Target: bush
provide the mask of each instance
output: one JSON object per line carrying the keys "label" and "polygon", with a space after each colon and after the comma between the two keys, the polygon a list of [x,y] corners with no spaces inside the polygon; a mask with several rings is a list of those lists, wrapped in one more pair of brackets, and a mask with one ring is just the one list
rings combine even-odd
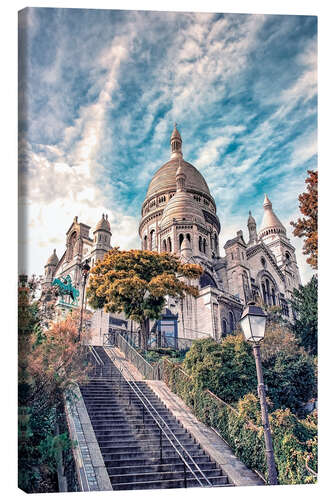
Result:
{"label": "bush", "polygon": [[220,344],[211,338],[195,341],[186,355],[183,365],[186,372],[192,376],[196,384],[201,388],[208,388],[225,401],[229,403],[237,402],[239,398],[243,396],[247,393],[256,390],[257,383],[255,363],[250,345],[245,342],[240,334],[235,336],[230,335]]}
{"label": "bush", "polygon": [[[193,377],[193,382],[203,389],[207,388],[226,402],[234,404],[246,394],[252,392],[256,394],[257,386],[257,377],[253,353],[250,344],[244,341],[243,336],[239,335],[229,335],[219,344],[211,338],[195,341],[186,355],[183,365],[186,372]],[[272,403],[272,410],[290,408],[292,412],[303,416],[303,405],[316,395],[316,369],[314,361],[299,345],[294,334],[286,326],[271,322],[267,329],[267,335],[261,346],[264,381],[268,388],[267,393]]]}

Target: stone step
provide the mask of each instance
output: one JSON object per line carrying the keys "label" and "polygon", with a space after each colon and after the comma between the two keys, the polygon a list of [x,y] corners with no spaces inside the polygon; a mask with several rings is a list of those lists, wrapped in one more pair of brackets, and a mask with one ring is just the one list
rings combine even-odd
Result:
{"label": "stone step", "polygon": [[[116,432],[121,430],[130,428],[138,430],[142,430],[142,428],[148,429],[152,431],[156,430],[158,427],[156,423],[151,419],[149,420],[145,418],[144,421],[140,420],[133,422],[129,422],[125,421],[119,423],[106,420],[95,420],[92,417],[91,420],[93,427],[99,430],[106,429],[112,429]],[[168,423],[168,426],[171,431],[179,430],[180,426],[175,423]]]}
{"label": "stone step", "polygon": [[[126,458],[124,457],[117,457],[117,460],[113,460],[111,454],[107,455],[103,455],[104,461],[107,468],[130,467],[134,468],[140,466],[148,467],[152,465],[161,465],[170,464],[179,465],[183,466],[183,463],[179,455],[166,457],[162,455],[162,461],[160,461],[160,457],[146,456],[146,454],[142,457],[137,456],[137,457]],[[191,456],[195,463],[200,464],[200,467],[206,467],[206,463],[212,463],[207,455],[202,455],[200,456]]]}
{"label": "stone step", "polygon": [[[145,465],[135,465],[115,467],[108,467],[107,469],[109,474],[115,476],[120,475],[124,475],[129,473],[138,474],[152,472],[167,472],[171,470],[183,472],[184,468],[183,464],[180,459],[178,463],[157,464]],[[215,463],[211,462],[197,462],[197,463],[201,469],[207,471],[216,469],[220,471],[217,467]]]}
{"label": "stone step", "polygon": [[[154,436],[154,438],[145,436],[136,435],[135,437],[133,436],[126,438],[120,439],[119,436],[113,436],[113,439],[108,436],[99,436],[98,439],[100,444],[114,446],[120,446],[127,447],[132,445],[134,438],[141,447],[146,445],[151,446],[155,446],[160,444],[159,436]],[[191,437],[187,438],[183,438],[179,440],[184,447],[188,445],[197,445]],[[170,444],[169,440],[163,434],[162,439],[162,444],[163,448],[166,444]],[[170,438],[171,439],[174,443],[174,439]]]}
{"label": "stone step", "polygon": [[[145,450],[154,453],[159,452],[160,448],[160,442],[137,442],[130,445],[128,443],[125,447],[123,444],[120,445],[113,443],[102,441],[100,441],[100,448],[103,453],[119,453],[123,452],[126,453],[130,453],[138,450],[141,451]],[[175,447],[182,453],[182,448],[183,448],[190,454],[201,451],[200,445],[195,444],[191,443],[181,443],[182,447],[176,444],[175,443]],[[167,442],[163,443],[162,441],[162,454],[166,451],[173,451],[174,447],[171,443]]]}
{"label": "stone step", "polygon": [[[110,478],[112,486],[116,484],[135,482],[150,481],[160,481],[180,479],[184,479],[184,470],[180,471],[170,471],[156,472],[138,473],[132,474],[132,473],[121,475],[110,475]],[[223,476],[221,470],[217,469],[213,469],[205,471],[203,470],[203,475],[193,468],[194,473],[187,469],[186,474],[187,479],[194,479],[199,478],[201,482],[206,483],[205,478],[221,478],[224,484],[228,482],[227,476]]]}
{"label": "stone step", "polygon": [[[140,450],[128,451],[125,449],[110,452],[102,448],[101,449],[102,454],[105,460],[115,463],[118,463],[123,460],[132,459],[143,459],[149,457],[153,459],[160,459],[160,454],[159,450],[150,450],[148,454],[147,451]],[[167,450],[163,450],[162,457],[165,459],[175,458],[180,456],[183,452],[179,450],[180,455],[173,449],[169,449]],[[199,450],[195,450],[195,455],[201,458],[205,456],[204,452]]]}
{"label": "stone step", "polygon": [[[111,440],[120,440],[125,443],[128,442],[132,442],[134,438],[133,432],[130,430],[126,430],[119,432],[116,435],[112,430],[109,429],[105,430],[95,430],[95,434],[97,439],[103,439],[106,437]],[[147,439],[145,440],[155,439],[159,438],[159,431],[157,430],[153,431],[142,429],[141,432],[135,434],[135,438],[140,440]],[[180,441],[193,439],[190,434],[185,431],[186,430],[180,431],[176,430],[174,434]]]}
{"label": "stone step", "polygon": [[[169,480],[151,481],[142,481],[127,483],[123,483],[112,485],[115,490],[126,490],[157,489],[185,488],[185,479],[167,479]],[[209,480],[213,486],[230,486],[225,480],[224,476],[220,476],[215,478],[210,478]],[[201,486],[197,480],[189,478],[186,482],[188,487],[199,487]],[[206,483],[202,480],[202,484]]]}

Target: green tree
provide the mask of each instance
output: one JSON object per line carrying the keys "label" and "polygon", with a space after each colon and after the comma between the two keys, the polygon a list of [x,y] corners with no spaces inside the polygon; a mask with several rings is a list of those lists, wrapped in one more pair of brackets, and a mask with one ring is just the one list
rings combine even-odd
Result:
{"label": "green tree", "polygon": [[293,331],[303,347],[312,355],[317,355],[318,325],[318,279],[315,274],[305,286],[301,286],[298,290],[294,289],[293,297],[291,301],[292,306],[296,314],[296,319],[293,326]]}
{"label": "green tree", "polygon": [[274,356],[263,362],[263,370],[265,383],[268,389],[267,394],[273,405],[273,409],[285,409],[289,408],[293,413],[303,416],[303,404],[310,400],[316,393],[316,373],[314,361],[308,354],[301,350],[293,353],[282,350]]}
{"label": "green tree", "polygon": [[202,388],[206,388],[210,390],[226,402],[231,403],[235,402],[247,393],[256,390],[257,383],[255,363],[250,345],[244,341],[241,335],[228,335],[221,345],[211,338],[199,340],[193,343],[185,358],[183,365],[187,373],[191,375],[196,383]]}
{"label": "green tree", "polygon": [[115,247],[105,255],[103,260],[99,261],[91,270],[87,295],[89,303],[95,309],[104,307],[105,311],[114,312],[124,312],[127,318],[133,319],[140,324],[141,332],[141,347],[146,351],[149,332],[149,319],[159,319],[165,303],[165,296],[182,298],[187,294],[197,297],[198,291],[196,287],[185,281],[198,278],[202,272],[202,268],[194,264],[185,264],[176,256],[167,252],[159,253],[146,250],[142,251],[138,250],[122,251]]}

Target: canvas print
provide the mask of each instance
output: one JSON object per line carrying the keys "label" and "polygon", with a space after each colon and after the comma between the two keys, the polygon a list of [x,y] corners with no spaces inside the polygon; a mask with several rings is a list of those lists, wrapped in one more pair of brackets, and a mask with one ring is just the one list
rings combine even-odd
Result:
{"label": "canvas print", "polygon": [[28,493],[203,488],[227,488],[306,484],[317,482],[317,254],[317,20],[316,16],[47,8],[27,8],[19,12],[19,200],[18,355],[18,487]]}

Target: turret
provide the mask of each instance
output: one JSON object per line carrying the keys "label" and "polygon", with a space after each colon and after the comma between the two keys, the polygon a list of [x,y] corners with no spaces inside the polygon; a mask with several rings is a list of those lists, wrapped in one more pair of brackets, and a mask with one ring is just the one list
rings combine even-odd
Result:
{"label": "turret", "polygon": [[247,223],[249,235],[249,245],[253,245],[253,244],[257,243],[258,239],[256,222],[250,211],[249,212],[248,223]]}
{"label": "turret", "polygon": [[171,147],[171,158],[179,157],[183,157],[182,150],[182,140],[179,131],[178,132],[176,122],[172,133],[170,141]]}
{"label": "turret", "polygon": [[263,205],[264,209],[264,214],[260,230],[258,235],[259,239],[265,239],[268,235],[269,239],[272,235],[281,235],[286,236],[286,229],[278,218],[273,210],[271,202],[266,193]]}
{"label": "turret", "polygon": [[59,260],[56,254],[56,250],[55,248],[52,254],[47,261],[46,265],[44,267],[44,273],[45,279],[43,285],[44,286],[51,286],[57,265],[58,265]]}
{"label": "turret", "polygon": [[111,246],[111,237],[112,235],[109,221],[108,220],[108,215],[103,213],[101,219],[97,224],[93,232],[94,238],[94,245],[97,247],[107,247],[108,250]]}

